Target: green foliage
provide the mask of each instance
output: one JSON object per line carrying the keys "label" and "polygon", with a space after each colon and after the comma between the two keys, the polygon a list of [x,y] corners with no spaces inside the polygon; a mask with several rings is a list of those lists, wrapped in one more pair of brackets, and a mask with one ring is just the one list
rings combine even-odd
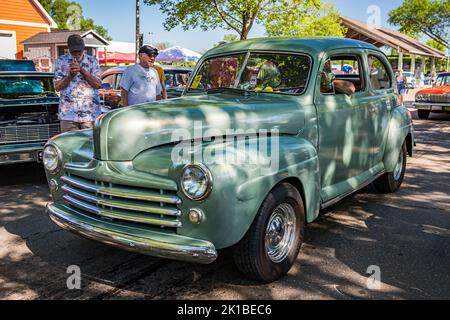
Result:
{"label": "green foliage", "polygon": [[432,39],[430,39],[425,43],[429,46],[440,51],[445,53],[446,51],[446,47],[442,44],[441,43],[436,41]]}
{"label": "green foliage", "polygon": [[269,14],[266,21],[266,28],[268,36],[325,36],[344,37],[347,32],[346,28],[341,22],[339,13],[332,4],[323,4],[319,1],[292,1],[289,3],[282,3],[276,7],[274,11]]}
{"label": "green foliage", "polygon": [[[254,23],[259,23],[265,25],[269,22],[270,31],[269,34],[274,32],[275,26],[286,25],[294,21],[302,20],[306,14],[314,23],[308,23],[309,33],[324,34],[322,30],[324,26],[320,23],[328,23],[335,20],[336,15],[331,18],[326,18],[327,10],[331,10],[329,6],[322,6],[321,0],[229,0],[225,1],[217,0],[143,0],[146,5],[158,5],[160,9],[167,17],[164,23],[166,30],[170,30],[180,25],[185,31],[194,28],[199,28],[205,31],[218,28],[235,31],[239,35],[240,39],[247,39],[249,33]],[[310,13],[311,8],[317,8],[324,15],[319,17],[320,21],[313,19],[315,13]],[[342,27],[335,31],[335,23],[326,33],[336,35],[341,34],[339,30],[343,31]]]}
{"label": "green foliage", "polygon": [[86,19],[83,15],[82,7],[78,3],[65,0],[40,0],[40,2],[50,15],[54,19],[58,26],[57,30],[58,29],[63,30],[69,29],[69,25],[73,23],[83,30],[87,30],[91,29],[95,31],[107,40],[110,41],[113,39],[109,36],[107,29],[102,26],[96,25],[93,19]]}
{"label": "green foliage", "polygon": [[445,47],[449,47],[450,11],[450,0],[404,0],[403,4],[389,13],[389,23],[400,26],[400,32],[416,37],[421,34],[425,34]]}

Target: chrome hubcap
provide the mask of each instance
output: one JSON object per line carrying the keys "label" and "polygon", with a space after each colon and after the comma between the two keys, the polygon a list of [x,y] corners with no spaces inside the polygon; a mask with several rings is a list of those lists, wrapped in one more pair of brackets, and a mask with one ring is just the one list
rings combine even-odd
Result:
{"label": "chrome hubcap", "polygon": [[272,214],[267,227],[265,237],[265,248],[270,260],[275,263],[280,263],[288,256],[295,242],[296,217],[294,208],[289,203],[284,203],[277,207]]}
{"label": "chrome hubcap", "polygon": [[401,151],[399,157],[398,161],[394,170],[393,175],[394,178],[397,182],[400,178],[403,170],[403,155],[404,157],[403,151]]}

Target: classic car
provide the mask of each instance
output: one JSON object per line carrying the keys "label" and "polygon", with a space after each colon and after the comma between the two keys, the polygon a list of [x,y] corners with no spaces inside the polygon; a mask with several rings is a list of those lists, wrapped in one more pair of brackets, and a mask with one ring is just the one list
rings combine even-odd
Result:
{"label": "classic car", "polygon": [[[274,281],[287,273],[297,259],[307,225],[318,218],[319,212],[371,183],[382,193],[391,193],[399,189],[403,181],[408,156],[413,155],[414,137],[411,115],[405,107],[398,105],[394,87],[394,75],[388,60],[381,50],[370,44],[349,39],[313,38],[272,38],[249,40],[221,45],[207,52],[198,63],[182,97],[113,111],[98,118],[94,129],[63,134],[49,141],[44,152],[44,163],[53,201],[46,206],[50,218],[59,226],[82,236],[120,248],[157,257],[207,264],[216,261],[220,249],[231,248],[237,268],[247,277],[266,282]],[[353,67],[353,74],[333,74],[331,66],[345,63]],[[374,77],[368,67],[368,58],[378,71]],[[342,93],[342,88],[351,88],[352,92]]]}
{"label": "classic car", "polygon": [[60,133],[60,126],[58,118],[58,112],[59,98],[56,94],[53,85],[53,74],[36,72],[32,61],[1,60],[0,66],[0,85],[0,165],[5,164],[40,161],[43,147],[50,138]]}
{"label": "classic car", "polygon": [[[109,107],[113,109],[119,107],[120,107],[121,95],[120,84],[121,78],[123,73],[127,67],[125,66],[119,66],[121,67],[112,68],[105,71],[102,75],[102,89],[99,91],[104,102],[105,106]],[[179,97],[181,96],[189,78],[192,68],[163,65],[166,77],[166,88],[169,99]]]}
{"label": "classic car", "polygon": [[450,73],[440,73],[437,78],[436,83],[433,87],[421,90],[416,93],[414,106],[418,111],[418,117],[421,119],[428,119],[431,113],[450,113]]}

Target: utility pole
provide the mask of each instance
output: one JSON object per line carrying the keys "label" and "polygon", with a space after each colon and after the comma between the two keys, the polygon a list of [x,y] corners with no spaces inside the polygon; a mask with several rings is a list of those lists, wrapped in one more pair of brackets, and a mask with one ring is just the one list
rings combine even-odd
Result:
{"label": "utility pole", "polygon": [[140,32],[140,0],[136,0],[136,39],[135,37],[136,45],[135,58],[137,64],[138,58],[138,53],[140,46],[141,33]]}

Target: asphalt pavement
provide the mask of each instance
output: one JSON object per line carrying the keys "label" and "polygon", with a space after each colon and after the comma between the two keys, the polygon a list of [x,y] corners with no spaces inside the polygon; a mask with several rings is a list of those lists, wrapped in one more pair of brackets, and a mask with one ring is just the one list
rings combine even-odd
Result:
{"label": "asphalt pavement", "polygon": [[[45,204],[51,200],[42,167],[37,164],[16,165],[0,168],[0,299],[287,299],[450,299],[450,115],[432,115],[430,120],[414,120],[417,142],[416,155],[408,160],[405,181],[400,191],[391,195],[380,195],[370,186],[330,208],[315,222],[307,227],[305,243],[294,267],[286,277],[272,284],[262,284],[244,279],[237,270],[229,253],[225,251],[216,263],[206,266],[166,260],[129,253],[78,237],[59,228],[51,222],[45,213]],[[71,274],[67,272],[69,266],[79,266],[82,275],[80,289],[68,290],[67,281]],[[379,271],[381,283],[377,286],[368,278],[373,270]]]}

